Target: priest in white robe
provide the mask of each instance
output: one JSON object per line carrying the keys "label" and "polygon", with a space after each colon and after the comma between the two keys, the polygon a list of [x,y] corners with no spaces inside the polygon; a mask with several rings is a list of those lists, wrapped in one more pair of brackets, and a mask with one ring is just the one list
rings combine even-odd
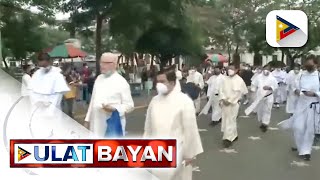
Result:
{"label": "priest in white robe", "polygon": [[[187,78],[187,83],[191,82],[193,83],[201,89],[205,88],[204,87],[204,83],[203,76],[200,72],[197,71],[195,67],[192,67]],[[201,106],[201,93],[199,93],[199,97],[195,100],[194,101],[195,106],[196,110],[196,113],[199,114],[201,109],[200,110]]]}
{"label": "priest in white robe", "polygon": [[223,133],[223,144],[225,148],[230,147],[234,141],[238,139],[237,126],[237,118],[239,110],[240,104],[240,100],[242,96],[248,93],[247,87],[245,83],[241,77],[237,74],[239,70],[235,66],[231,64],[228,69],[228,77],[225,77],[220,88],[219,93],[219,97],[220,103],[222,110],[222,123],[221,130]]}
{"label": "priest in white robe", "polygon": [[38,58],[39,64],[40,69],[36,71],[32,77],[28,88],[30,91],[30,95],[31,101],[33,105],[41,103],[39,104],[50,106],[51,112],[55,112],[55,108],[61,109],[61,102],[64,94],[70,90],[63,76],[60,72],[60,69],[56,68],[57,67],[52,66],[52,63],[48,54],[40,54]]}
{"label": "priest in white robe", "polygon": [[221,70],[219,67],[215,67],[213,72],[214,72],[212,76],[209,79],[207,83],[210,84],[208,91],[209,100],[200,113],[201,114],[208,114],[210,107],[212,108],[212,114],[211,118],[212,122],[211,125],[214,126],[215,126],[221,122],[222,115],[222,111],[220,106],[219,95],[219,90],[225,76],[221,74]]}
{"label": "priest in white robe", "polygon": [[70,90],[63,76],[58,68],[52,66],[52,62],[48,54],[45,53],[38,56],[38,62],[40,69],[35,72],[31,78],[30,83],[28,87],[30,94],[30,99],[32,106],[32,114],[36,114],[34,124],[38,127],[34,127],[38,133],[34,133],[44,137],[48,137],[52,132],[54,128],[55,124],[54,119],[58,119],[61,118],[61,102],[64,94]]}
{"label": "priest in white robe", "polygon": [[[273,93],[278,87],[278,83],[276,79],[272,76],[270,71],[271,67],[267,64],[263,69],[263,73],[256,77],[254,81],[252,83],[251,89],[253,92],[257,92],[257,96],[254,101],[252,105],[247,108],[250,109],[257,109],[257,116],[258,120],[261,124],[260,128],[262,132],[266,132],[268,127],[270,123],[272,108],[274,100]],[[248,115],[247,111],[245,115]],[[251,106],[255,106],[256,107],[251,107]]]}
{"label": "priest in white robe", "polygon": [[104,137],[107,127],[106,121],[111,115],[113,111],[118,110],[121,120],[122,130],[125,136],[125,132],[126,120],[125,115],[133,110],[134,104],[131,94],[130,86],[126,80],[116,71],[118,56],[112,53],[105,53],[101,56],[100,63],[101,73],[97,78],[94,85],[91,99],[90,103],[85,120],[87,128],[89,126],[91,131],[100,138]]}
{"label": "priest in white robe", "polygon": [[300,157],[305,160],[310,160],[311,156],[312,147],[315,135],[319,133],[320,129],[319,124],[319,120],[320,116],[319,114],[320,106],[319,104],[320,90],[319,73],[316,69],[317,62],[315,56],[311,56],[306,59],[305,65],[306,71],[303,71],[297,81],[295,88],[295,94],[299,96],[298,98],[296,107],[293,116],[284,124],[290,124],[293,129],[296,148],[292,148],[292,150],[297,150]]}
{"label": "priest in white robe", "polygon": [[148,107],[145,124],[144,138],[162,138],[177,139],[178,149],[178,155],[177,168],[175,169],[152,170],[152,173],[161,180],[192,180],[192,161],[197,155],[203,152],[203,149],[200,136],[198,130],[197,122],[195,114],[195,108],[192,100],[185,94],[180,91],[175,91],[174,88],[176,85],[176,79],[175,72],[171,70],[161,70],[157,76],[157,83],[156,87],[158,94],[157,96],[153,97]]}
{"label": "priest in white robe", "polygon": [[[258,66],[254,71],[254,74],[252,78],[251,77],[251,82],[254,82],[257,77],[261,74],[262,74],[262,67]],[[250,96],[251,100],[250,103],[253,103],[257,96],[257,92],[251,92],[251,98]],[[255,109],[254,108],[252,112],[257,113],[257,110]]]}
{"label": "priest in white robe", "polygon": [[298,97],[294,92],[294,88],[297,80],[299,80],[299,78],[301,75],[300,67],[299,66],[295,66],[293,71],[292,69],[288,74],[286,82],[287,82],[287,90],[288,94],[286,108],[286,112],[292,115],[294,113],[297,103]]}
{"label": "priest in white robe", "polygon": [[281,70],[281,68],[277,67],[273,72],[272,70],[272,75],[277,79],[279,87],[274,93],[275,105],[276,108],[279,108],[280,106],[280,104],[284,103],[285,100],[286,102],[286,95],[285,97],[286,91],[286,84],[285,80],[286,80],[287,73]]}

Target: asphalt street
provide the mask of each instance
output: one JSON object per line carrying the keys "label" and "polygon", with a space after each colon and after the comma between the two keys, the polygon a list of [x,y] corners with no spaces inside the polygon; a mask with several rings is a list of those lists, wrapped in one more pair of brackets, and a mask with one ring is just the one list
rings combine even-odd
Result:
{"label": "asphalt street", "polygon": [[[320,165],[320,147],[315,146],[312,154],[311,161],[307,162],[299,159],[296,152],[292,152],[290,148],[294,145],[291,131],[278,130],[277,123],[289,117],[285,112],[285,107],[283,106],[279,109],[273,109],[270,128],[266,133],[262,133],[259,128],[260,124],[256,121],[256,116],[252,115],[248,117],[244,115],[245,106],[242,105],[239,115],[238,122],[238,128],[239,140],[229,149],[222,148],[222,134],[220,130],[220,125],[213,127],[209,126],[210,120],[210,115],[202,115],[197,118],[198,126],[204,148],[204,152],[198,156],[194,164],[193,180],[198,180],[285,180],[320,179],[320,173],[319,169]],[[127,115],[127,135],[137,137],[141,136],[143,132],[146,110],[144,106],[148,104],[151,96],[142,95],[142,96],[134,97],[135,105],[141,107]],[[202,107],[205,103],[205,100],[202,100]]]}

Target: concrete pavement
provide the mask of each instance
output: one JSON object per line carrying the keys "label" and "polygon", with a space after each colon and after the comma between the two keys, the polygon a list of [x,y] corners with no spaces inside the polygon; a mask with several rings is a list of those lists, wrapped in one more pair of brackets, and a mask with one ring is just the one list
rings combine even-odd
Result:
{"label": "concrete pavement", "polygon": [[[281,121],[288,118],[288,115],[284,113],[284,107],[277,109],[273,109],[271,124],[271,129],[264,133],[261,132],[255,115],[247,117],[244,114],[244,107],[242,106],[239,116],[238,123],[239,140],[229,149],[225,151],[222,147],[220,125],[213,127],[209,126],[210,120],[210,115],[206,116],[202,115],[198,118],[198,125],[204,149],[204,153],[198,156],[197,160],[195,161],[193,177],[194,180],[284,180],[320,179],[320,152],[319,147],[315,147],[310,162],[305,162],[296,157],[298,155],[290,150],[293,145],[293,140],[290,132],[284,131],[277,129],[276,124]],[[146,108],[140,108],[127,115],[127,126],[128,135],[137,137],[141,136],[143,132]],[[144,95],[140,97],[134,97],[135,105],[147,105],[151,97]],[[203,106],[206,101],[202,101]]]}

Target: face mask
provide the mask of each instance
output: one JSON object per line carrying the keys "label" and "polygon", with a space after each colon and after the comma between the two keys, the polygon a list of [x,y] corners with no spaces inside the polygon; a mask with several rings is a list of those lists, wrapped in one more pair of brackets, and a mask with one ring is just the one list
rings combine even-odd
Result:
{"label": "face mask", "polygon": [[181,80],[183,76],[182,75],[181,73],[180,73],[176,75],[176,78],[179,80]]}
{"label": "face mask", "polygon": [[111,76],[113,73],[113,71],[109,71],[111,70],[107,71],[108,72],[104,73],[104,75],[106,78]]}
{"label": "face mask", "polygon": [[294,70],[294,73],[297,74],[301,71],[299,70]]}
{"label": "face mask", "polygon": [[243,69],[247,70],[250,68],[246,67]]}
{"label": "face mask", "polygon": [[269,70],[263,70],[263,74],[266,76],[268,76],[270,72]]}
{"label": "face mask", "polygon": [[156,88],[159,95],[166,95],[164,94],[168,93],[168,88],[165,84],[161,83],[157,83]]}
{"label": "face mask", "polygon": [[282,69],[278,68],[275,70],[279,71]]}
{"label": "face mask", "polygon": [[229,76],[233,76],[235,73],[235,71],[231,69],[230,70],[229,68],[228,73]]}
{"label": "face mask", "polygon": [[193,74],[194,72],[195,74],[195,70],[194,70],[189,71]]}
{"label": "face mask", "polygon": [[45,72],[43,73],[47,73],[51,70],[51,66],[47,66],[49,67],[41,67],[41,69]]}
{"label": "face mask", "polygon": [[257,73],[261,73],[262,71],[263,70],[259,69],[258,68]]}

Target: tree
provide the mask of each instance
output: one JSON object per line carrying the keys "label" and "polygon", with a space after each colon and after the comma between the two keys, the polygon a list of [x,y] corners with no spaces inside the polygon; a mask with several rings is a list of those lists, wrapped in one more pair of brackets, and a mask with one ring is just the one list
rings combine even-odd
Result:
{"label": "tree", "polygon": [[143,35],[139,39],[136,44],[136,50],[141,53],[150,53],[159,57],[162,68],[167,64],[167,62],[178,55],[201,55],[201,45],[199,41],[198,42],[194,39],[189,31],[185,31],[184,27],[179,28],[175,28],[166,26],[157,26],[152,28]]}
{"label": "tree", "polygon": [[[3,53],[4,57],[10,55],[18,59],[22,59],[26,58],[29,53],[35,52],[41,49],[44,45],[44,39],[41,34],[42,28],[39,27],[45,23],[48,24],[53,23],[53,13],[55,8],[59,3],[59,1],[53,0],[42,1],[34,0],[19,0],[15,1],[7,0],[0,0],[0,21],[1,25],[0,30],[3,37],[2,41],[3,47],[0,49]],[[37,14],[31,12],[24,8],[29,6],[36,6],[39,11]],[[8,66],[5,61],[6,69]]]}
{"label": "tree", "polygon": [[84,22],[87,23],[94,21],[96,25],[95,38],[96,63],[97,72],[99,75],[100,71],[100,57],[102,53],[102,36],[101,38],[103,24],[104,22],[108,22],[108,20],[113,2],[113,0],[93,0],[95,1],[89,0],[70,0],[69,2],[65,2],[63,6],[64,13],[65,12],[73,12],[71,21],[72,25],[76,25],[78,21],[75,20],[79,20]]}
{"label": "tree", "polygon": [[[197,25],[186,15],[186,5],[195,2],[188,0],[179,0],[175,1],[165,0],[160,1],[140,0],[133,3],[126,3],[128,1],[120,0],[113,3],[113,9],[110,21],[110,28],[112,36],[118,39],[126,40],[122,43],[122,47],[126,47],[131,51],[135,51],[139,53],[149,53],[160,58],[161,66],[163,66],[172,58],[178,55],[195,54],[200,54],[202,49],[202,39],[197,30]],[[133,17],[135,18],[128,19],[128,17]]]}

